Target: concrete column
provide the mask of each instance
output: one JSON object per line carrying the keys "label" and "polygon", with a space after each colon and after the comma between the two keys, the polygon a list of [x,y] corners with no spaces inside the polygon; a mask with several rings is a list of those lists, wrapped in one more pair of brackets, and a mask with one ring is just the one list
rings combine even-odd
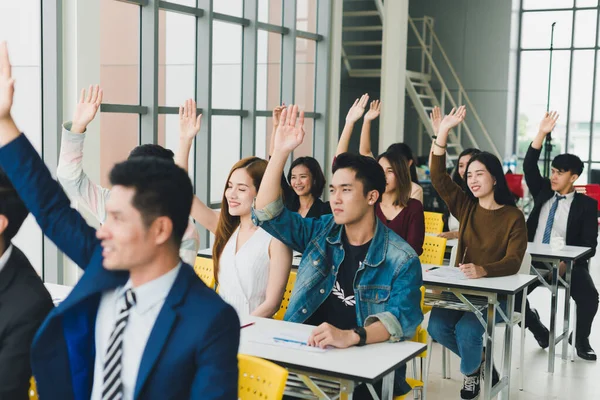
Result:
{"label": "concrete column", "polygon": [[382,59],[381,82],[381,95],[382,107],[379,134],[379,153],[383,152],[391,143],[404,141],[405,93],[405,83],[407,52],[407,39],[409,0],[384,1]]}

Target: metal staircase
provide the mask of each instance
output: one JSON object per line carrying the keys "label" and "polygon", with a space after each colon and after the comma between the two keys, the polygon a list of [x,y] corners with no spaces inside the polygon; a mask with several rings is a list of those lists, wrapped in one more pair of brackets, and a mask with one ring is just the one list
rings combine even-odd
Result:
{"label": "metal staircase", "polygon": [[[446,113],[453,107],[464,104],[468,107],[468,118],[454,130],[450,132],[447,152],[449,160],[456,160],[463,149],[463,143],[470,147],[481,148],[474,136],[469,123],[479,130],[486,143],[485,149],[495,154],[498,158],[502,158],[449,60],[433,28],[433,17],[409,18],[409,44],[410,57],[414,56],[414,51],[421,52],[420,72],[406,71],[406,90],[420,119],[418,140],[419,154],[428,151],[429,145],[424,149],[423,139],[424,133],[431,137],[434,133],[428,116],[434,106],[439,106]],[[381,56],[384,19],[382,0],[345,0],[344,4],[342,54],[344,64],[350,77],[365,78],[381,76]],[[452,94],[443,76],[449,79],[455,88]],[[436,52],[436,61],[433,56],[434,48]],[[444,76],[439,70],[444,67]]]}

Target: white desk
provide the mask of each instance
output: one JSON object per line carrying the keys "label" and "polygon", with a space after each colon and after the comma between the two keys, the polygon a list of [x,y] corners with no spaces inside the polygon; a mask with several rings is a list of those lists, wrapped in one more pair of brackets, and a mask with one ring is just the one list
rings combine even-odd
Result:
{"label": "white desk", "polygon": [[72,286],[61,285],[50,283],[44,283],[45,286],[52,298],[52,300],[55,306],[59,304],[68,296],[72,289]]}
{"label": "white desk", "polygon": [[353,347],[346,349],[330,349],[323,353],[316,353],[259,343],[252,341],[260,338],[269,333],[273,336],[282,331],[293,331],[308,335],[314,328],[313,326],[269,319],[253,317],[248,317],[243,319],[242,324],[254,322],[255,324],[241,330],[240,353],[259,357],[281,365],[298,375],[317,396],[320,389],[316,387],[311,387],[314,383],[308,376],[322,377],[328,380],[339,382],[341,398],[351,398],[355,385],[359,382],[371,384],[383,379],[382,399],[389,400],[393,399],[393,391],[394,371],[418,355],[426,348],[425,344],[410,342],[388,343],[373,344],[361,347]]}
{"label": "white desk", "polygon": [[[510,395],[510,381],[512,346],[514,305],[515,296],[523,291],[526,298],[527,287],[537,279],[533,275],[519,274],[503,277],[498,277],[474,279],[451,279],[433,275],[426,270],[437,266],[424,264],[422,266],[423,284],[429,289],[439,290],[455,294],[470,310],[474,312],[486,330],[485,342],[485,361],[484,372],[486,377],[492,376],[495,316],[497,310],[506,323],[504,350],[504,361],[499,383],[492,388],[490,378],[484,382],[481,398],[485,400],[493,399],[501,390],[508,399]],[[467,299],[465,295],[479,296],[485,298],[485,302],[481,301],[474,305],[474,299]],[[499,298],[506,298],[506,315],[499,307]],[[476,306],[487,308],[487,321],[485,321]],[[445,307],[441,302],[433,302],[432,306]]]}
{"label": "white desk", "polygon": [[[590,253],[592,249],[587,247],[573,246],[566,246],[559,250],[554,250],[550,244],[532,243],[528,243],[527,251],[532,257],[532,261],[544,262],[550,264],[552,268],[552,280],[549,286],[536,268],[531,266],[544,286],[550,290],[551,294],[551,312],[550,329],[548,364],[548,372],[553,373],[554,369],[556,346],[561,340],[563,341],[562,356],[563,361],[567,359],[568,349],[568,343],[566,339],[570,328],[570,298],[571,274],[574,262]],[[556,336],[557,299],[558,301],[558,284],[561,280],[565,287],[564,312],[564,321],[563,330],[560,335]],[[567,265],[566,272],[564,281],[559,275],[559,267],[560,261],[564,261]]]}
{"label": "white desk", "polygon": [[[210,248],[206,248],[208,249],[203,249],[198,251],[198,256],[209,258],[212,258],[212,249]],[[294,253],[294,255],[292,259],[292,266],[297,268],[299,265],[301,258],[301,253],[296,252],[292,252]]]}

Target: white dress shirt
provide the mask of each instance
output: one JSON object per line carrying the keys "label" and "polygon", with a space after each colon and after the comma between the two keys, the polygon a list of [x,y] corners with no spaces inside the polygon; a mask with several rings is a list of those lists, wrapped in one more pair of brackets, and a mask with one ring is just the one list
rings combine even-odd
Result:
{"label": "white dress shirt", "polygon": [[[566,233],[568,217],[575,193],[574,191],[565,195],[565,199],[560,200],[555,215],[551,233],[550,240],[555,237],[562,237],[566,242]],[[556,201],[556,197],[560,193],[555,193],[555,196],[545,202],[541,209],[538,223],[534,239],[534,243],[542,243],[545,229],[552,204]]]}
{"label": "white dress shirt", "polygon": [[11,243],[8,248],[5,251],[0,258],[0,272],[1,272],[7,263],[11,255],[13,247]]}
{"label": "white dress shirt", "polygon": [[[134,393],[140,363],[146,344],[160,311],[181,267],[181,262],[177,267],[153,281],[148,282],[134,289],[136,304],[131,308],[126,326],[123,333],[123,348],[121,378],[123,386],[123,395],[122,400],[132,400]],[[118,315],[123,303],[122,299],[126,290],[132,287],[131,281],[128,281],[125,286],[103,293],[98,309],[95,328],[95,346],[96,350],[94,376],[91,400],[102,400],[102,395],[104,358],[110,335],[114,327]]]}

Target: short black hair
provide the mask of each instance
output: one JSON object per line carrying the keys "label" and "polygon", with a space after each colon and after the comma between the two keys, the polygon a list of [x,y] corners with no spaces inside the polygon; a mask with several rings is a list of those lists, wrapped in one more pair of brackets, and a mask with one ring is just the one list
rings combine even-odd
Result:
{"label": "short black hair", "polygon": [[141,214],[146,227],[150,226],[156,218],[163,216],[170,218],[173,224],[173,243],[179,247],[188,224],[188,220],[191,209],[193,194],[193,188],[188,174],[174,163],[164,159],[146,156],[133,158],[115,165],[110,173],[110,181],[113,186],[117,185],[135,189],[135,194],[131,203]]}
{"label": "short black hair", "polygon": [[128,157],[128,160],[138,157],[154,157],[172,161],[174,164],[174,154],[171,150],[156,144],[144,144],[136,147],[131,151]]}
{"label": "short black hair", "polygon": [[566,172],[568,171],[575,175],[581,176],[584,168],[584,164],[578,156],[568,153],[564,153],[566,154],[561,154],[555,157],[552,162],[552,167],[553,167],[562,172]]}
{"label": "short black hair", "polygon": [[333,174],[340,169],[348,168],[354,171],[356,175],[356,179],[363,183],[365,197],[371,190],[376,190],[380,193],[377,201],[380,201],[383,194],[385,192],[386,182],[385,174],[382,168],[374,158],[346,152],[337,156],[334,162],[332,169]]}
{"label": "short black hair", "polygon": [[291,183],[292,170],[298,165],[302,165],[309,169],[313,179],[311,193],[315,199],[320,198],[323,192],[325,185],[325,178],[321,167],[319,163],[315,158],[311,157],[299,157],[292,163],[287,176],[287,181]]}
{"label": "short black hair", "polygon": [[5,172],[0,167],[0,214],[5,216],[8,220],[8,225],[3,234],[4,244],[7,248],[11,241],[18,232],[29,212],[25,205],[17,193]]}

